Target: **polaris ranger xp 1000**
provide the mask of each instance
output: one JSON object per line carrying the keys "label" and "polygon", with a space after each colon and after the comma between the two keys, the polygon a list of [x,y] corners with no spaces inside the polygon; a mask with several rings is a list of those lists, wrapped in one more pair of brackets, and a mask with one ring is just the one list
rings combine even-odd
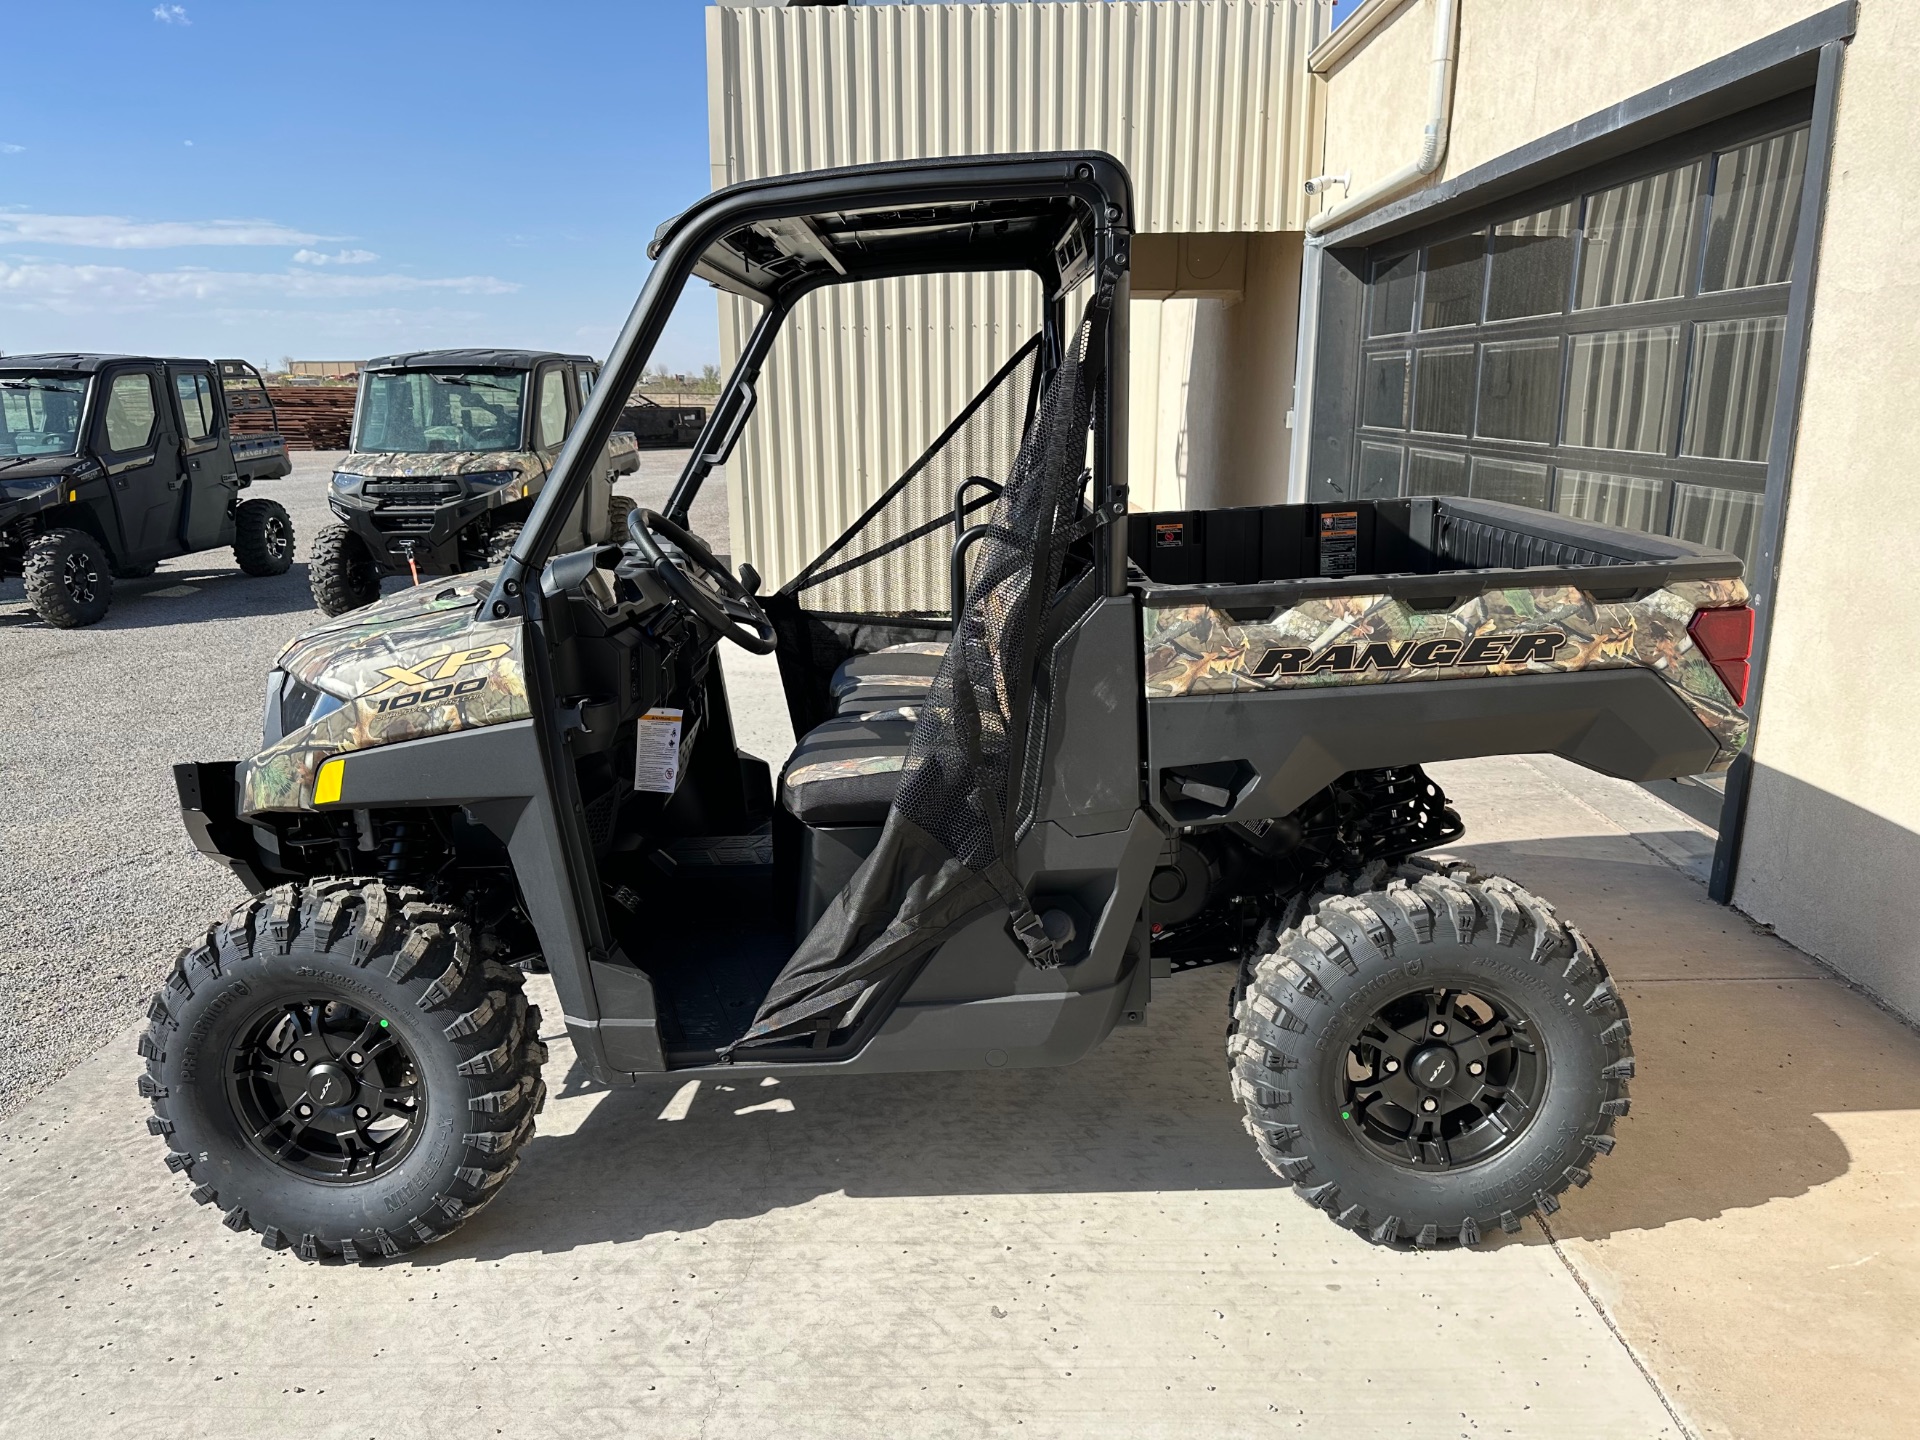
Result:
{"label": "polaris ranger xp 1000", "polygon": [[[513,350],[448,350],[381,357],[362,367],[351,449],[334,470],[328,504],[341,522],[319,533],[308,564],[315,605],[331,617],[374,602],[386,576],[450,575],[497,565],[508,555],[598,377],[599,365],[589,356]],[[613,495],[614,481],[638,468],[633,435],[619,430],[608,437],[591,482],[574,504],[562,548],[598,543],[623,532],[632,501]]]}
{"label": "polaris ranger xp 1000", "polygon": [[[1688,544],[1470,498],[1129,514],[1124,486],[1130,182],[1110,156],[1073,153],[876,165],[725,188],[659,230],[651,278],[547,487],[499,568],[410,590],[300,637],[270,675],[264,748],[250,760],[179,765],[180,805],[197,846],[233,869],[253,896],[188,944],[152,1004],[140,1083],[169,1164],[233,1227],[314,1260],[395,1256],[446,1235],[500,1193],[543,1103],[541,1018],[522,996],[523,969],[545,961],[579,1065],[603,1083],[1065,1065],[1149,1013],[1157,973],[1215,961],[1236,967],[1224,1071],[1266,1163],[1330,1219],[1378,1243],[1463,1246],[1546,1209],[1612,1148],[1634,1062],[1620,997],[1592,946],[1547,903],[1507,880],[1419,856],[1463,828],[1422,761],[1545,751],[1636,780],[1724,768],[1743,744],[1747,601],[1737,559]],[[775,337],[812,290],[880,278],[991,270],[1032,276],[1045,319],[917,460],[772,595],[687,529],[690,504],[740,434]],[[570,520],[678,295],[696,276],[746,299],[760,316],[663,513],[636,512],[621,543],[580,546]],[[799,744],[780,775],[737,751],[717,654],[722,640],[777,657]]]}

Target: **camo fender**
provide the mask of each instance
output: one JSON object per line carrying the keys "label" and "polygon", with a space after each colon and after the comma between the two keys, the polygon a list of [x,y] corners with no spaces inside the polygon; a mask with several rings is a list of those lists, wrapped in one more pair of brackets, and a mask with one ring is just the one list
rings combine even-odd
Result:
{"label": "camo fender", "polygon": [[242,813],[312,808],[313,781],[321,765],[334,756],[430,736],[530,718],[519,619],[476,620],[474,608],[492,581],[466,575],[459,586],[419,586],[297,639],[282,656],[281,667],[298,680],[342,700],[343,704],[261,752],[242,768]]}

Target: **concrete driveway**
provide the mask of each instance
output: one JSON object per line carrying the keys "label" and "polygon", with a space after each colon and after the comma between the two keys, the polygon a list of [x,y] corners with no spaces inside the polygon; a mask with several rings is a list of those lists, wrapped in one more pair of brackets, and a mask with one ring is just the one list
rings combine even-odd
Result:
{"label": "concrete driveway", "polygon": [[[1738,914],[1711,905],[1685,868],[1704,846],[1698,825],[1641,792],[1545,759],[1434,766],[1470,824],[1459,853],[1536,888],[1594,937],[1629,998],[1641,1071],[1619,1149],[1550,1221],[1473,1254],[1382,1252],[1335,1228],[1279,1186],[1256,1158],[1226,1086],[1221,1044],[1227,974],[1207,969],[1157,983],[1149,1017],[1070,1070],[600,1089],[583,1081],[556,1024],[542,1127],[499,1202],[442,1246],[382,1268],[310,1267],[226,1230],[164,1169],[135,1092],[134,1013],[82,1009],[112,1039],[0,1124],[0,1433],[12,1435],[591,1436],[1516,1436],[1574,1437],[1906,1435],[1919,1402],[1920,1226],[1909,1139],[1920,1116],[1920,1039]],[[76,945],[116,973],[158,968],[176,940],[168,902],[145,921],[130,900],[111,927],[74,942],[53,919],[18,911],[12,947],[56,959]],[[220,891],[219,873],[172,840],[173,816],[137,791],[145,887]],[[728,658],[745,743],[777,758],[790,741],[769,672]],[[232,672],[253,663],[254,626],[206,625],[180,652]],[[123,767],[141,777],[176,757],[180,731],[134,729]]]}

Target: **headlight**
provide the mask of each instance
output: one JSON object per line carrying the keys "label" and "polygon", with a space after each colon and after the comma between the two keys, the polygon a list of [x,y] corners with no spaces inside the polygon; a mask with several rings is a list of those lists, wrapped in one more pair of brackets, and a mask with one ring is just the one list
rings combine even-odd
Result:
{"label": "headlight", "polygon": [[334,472],[331,479],[332,488],[339,492],[352,492],[357,490],[365,477],[347,472]]}
{"label": "headlight", "polygon": [[521,479],[521,471],[509,469],[492,471],[463,472],[459,477],[466,484],[469,494],[479,494],[489,490],[515,484]]}

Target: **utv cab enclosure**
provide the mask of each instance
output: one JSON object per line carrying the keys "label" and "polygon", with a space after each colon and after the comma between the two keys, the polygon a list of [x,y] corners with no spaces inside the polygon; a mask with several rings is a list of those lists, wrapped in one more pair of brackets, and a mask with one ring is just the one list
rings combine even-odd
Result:
{"label": "utv cab enclosure", "polygon": [[[445,1234],[497,1193],[542,1104],[540,1018],[521,995],[523,966],[545,961],[580,1065],[603,1082],[1070,1064],[1121,1025],[1147,1024],[1157,976],[1216,961],[1235,967],[1225,1072],[1264,1159],[1309,1202],[1375,1243],[1467,1245],[1542,1208],[1611,1148],[1633,1063],[1621,1001],[1592,947],[1540,897],[1422,852],[1463,832],[1422,761],[1509,752],[1554,752],[1630,779],[1722,768],[1742,745],[1746,608],[1737,560],[1690,545],[1471,499],[1130,515],[1124,486],[1130,184],[1110,156],[1076,153],[875,165],[722,189],[658,232],[655,270],[548,485],[499,571],[405,593],[293,642],[269,679],[265,746],[253,759],[176,768],[187,828],[255,894],[186,949],[154,1003],[143,1084],[173,1165],[236,1227],[316,1260],[398,1254]],[[1026,271],[1044,291],[1044,323],[909,467],[773,595],[731,571],[686,527],[691,503],[745,425],[774,336],[815,288],[905,274]],[[680,291],[697,277],[752,300],[761,315],[664,512],[635,513],[623,543],[578,547],[570,520]],[[721,640],[776,654],[800,742],[780,777],[736,749],[717,655]]]}
{"label": "utv cab enclosure", "polygon": [[239,492],[258,480],[285,477],[292,467],[279,434],[233,434],[232,414],[273,409],[260,375],[248,362],[85,354],[0,357],[0,577],[22,576],[30,604],[45,622],[66,629],[95,623],[107,615],[114,580],[151,576],[160,560],[230,546],[245,573],[260,576],[283,574],[291,565],[295,538],[286,509],[270,499],[239,500]]}
{"label": "utv cab enclosure", "polygon": [[[547,481],[561,446],[594,389],[600,367],[590,356],[521,350],[467,349],[409,353],[376,358],[362,367],[351,451],[335,468],[328,503],[341,522],[320,532],[310,564],[310,581],[317,607],[332,616],[373,602],[386,575],[452,575],[497,564],[506,557]],[[631,503],[611,493],[617,478],[638,468],[632,434],[617,431],[607,439],[589,485],[575,502],[562,549],[602,542],[622,531]]]}

